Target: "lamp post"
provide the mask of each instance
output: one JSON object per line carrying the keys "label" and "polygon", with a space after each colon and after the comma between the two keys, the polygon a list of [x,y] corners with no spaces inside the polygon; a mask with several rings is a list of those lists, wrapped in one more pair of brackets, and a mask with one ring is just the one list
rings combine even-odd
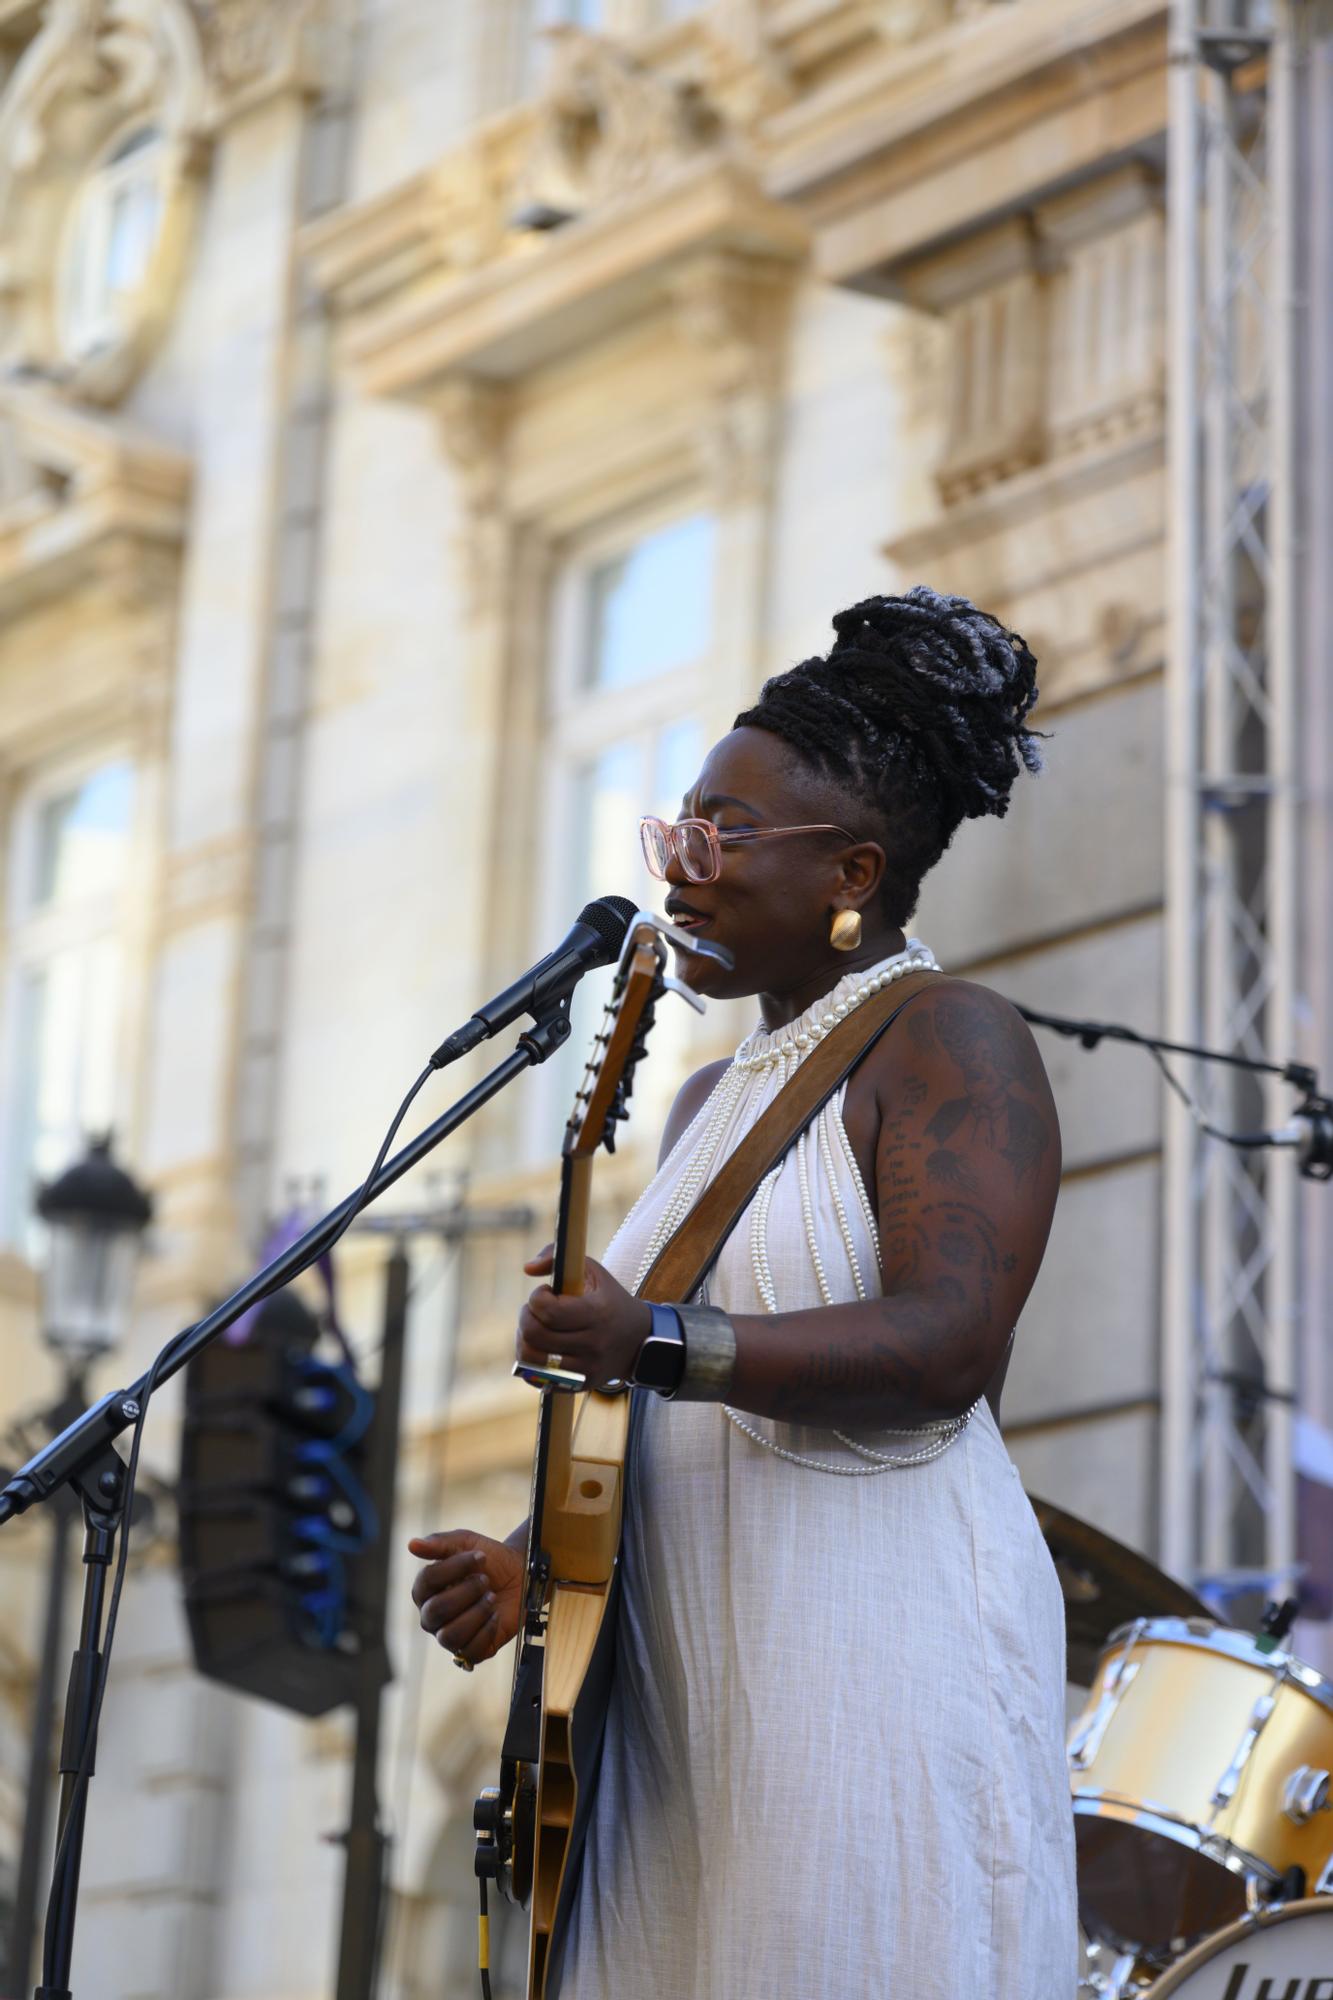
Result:
{"label": "lamp post", "polygon": [[[120,1345],[127,1331],[143,1235],[153,1213],[150,1198],[112,1157],[110,1135],[91,1140],[84,1156],[39,1190],[35,1207],[47,1227],[47,1252],[42,1273],[41,1334],[60,1359],[65,1373],[60,1400],[44,1417],[54,1435],[76,1419],[85,1405],[85,1375],[91,1364]],[[8,2000],[21,2000],[28,1990],[41,1867],[45,1858],[50,1787],[50,1743],[62,1633],[64,1589],[71,1529],[80,1509],[76,1497],[66,1488],[52,1498],[52,1533],[41,1653],[33,1713],[23,1831],[5,1992]]]}

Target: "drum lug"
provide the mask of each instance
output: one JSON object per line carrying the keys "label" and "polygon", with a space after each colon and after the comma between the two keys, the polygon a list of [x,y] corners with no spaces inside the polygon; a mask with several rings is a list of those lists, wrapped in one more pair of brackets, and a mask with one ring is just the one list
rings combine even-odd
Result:
{"label": "drum lug", "polygon": [[1261,1696],[1255,1701],[1246,1730],[1231,1762],[1212,1794],[1212,1804],[1217,1807],[1227,1806],[1234,1797],[1241,1776],[1263,1728],[1271,1716],[1276,1705],[1276,1692]]}
{"label": "drum lug", "polygon": [[1313,1886],[1310,1893],[1314,1896],[1333,1895],[1333,1853],[1331,1853]]}
{"label": "drum lug", "polygon": [[1283,1794],[1283,1812],[1295,1825],[1304,1825],[1317,1813],[1328,1810],[1330,1805],[1330,1772],[1303,1765],[1296,1768],[1287,1779]]}
{"label": "drum lug", "polygon": [[1098,1994],[1104,2000],[1129,2000],[1129,1996],[1143,1993],[1144,1986],[1141,1974],[1141,1963],[1133,1953],[1118,1955],[1105,1972],[1100,1969],[1101,1948],[1094,1944],[1088,1947],[1089,1971],[1079,1982],[1079,1991]]}
{"label": "drum lug", "polygon": [[1138,1620],[1131,1627],[1120,1655],[1107,1670],[1101,1697],[1091,1715],[1075,1730],[1068,1743],[1067,1751],[1069,1764],[1073,1770],[1085,1770],[1096,1756],[1116,1709],[1138,1672],[1140,1663],[1131,1661],[1131,1652],[1144,1631],[1147,1621]]}

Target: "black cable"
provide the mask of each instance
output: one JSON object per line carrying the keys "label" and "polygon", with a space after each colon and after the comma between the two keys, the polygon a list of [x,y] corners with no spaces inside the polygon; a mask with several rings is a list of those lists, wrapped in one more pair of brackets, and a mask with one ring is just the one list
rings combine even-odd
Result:
{"label": "black cable", "polygon": [[1163,1051],[1197,1057],[1247,1071],[1276,1076],[1306,1091],[1314,1108],[1317,1074],[1305,1065],[1290,1063],[1279,1065],[1260,1059],[1152,1038],[1123,1025],[1053,1016],[1016,1004],[1016,1011],[1029,1023],[1078,1040],[1085,1050],[1094,1051],[1102,1040],[1110,1039],[1147,1050],[1169,1086],[1204,1133],[1238,1149],[1263,1149],[1299,1141],[1278,1132],[1232,1133],[1212,1124],[1195,1098],[1166,1065]]}
{"label": "black cable", "polygon": [[[109,1677],[109,1668],[129,1552],[131,1513],[147,1411],[161,1372],[194,1330],[191,1326],[168,1340],[153,1360],[139,1396],[139,1412],[135,1421],[123,1488],[120,1544],[101,1646],[101,1662],[91,1716],[80,1751],[65,1824],[54,1858],[44,1926],[44,1985],[52,1985],[50,1960],[55,1944],[56,1901],[55,1890],[90,1778],[92,1755]],[[329,1252],[362,1207],[412,1101],[435,1070],[428,1064],[410,1088],[391,1123],[372,1166],[335,1235],[317,1251],[301,1270]],[[263,1298],[284,1287],[277,1285],[259,1296]],[[283,1283],[288,1283],[300,1272],[293,1272]]]}
{"label": "black cable", "polygon": [[1239,1149],[1259,1149],[1271,1147],[1278,1143],[1276,1134],[1265,1131],[1254,1133],[1232,1133],[1213,1125],[1183,1084],[1172,1074],[1160,1050],[1149,1042],[1140,1044],[1147,1048],[1169,1086],[1185,1106],[1196,1123],[1204,1133]]}

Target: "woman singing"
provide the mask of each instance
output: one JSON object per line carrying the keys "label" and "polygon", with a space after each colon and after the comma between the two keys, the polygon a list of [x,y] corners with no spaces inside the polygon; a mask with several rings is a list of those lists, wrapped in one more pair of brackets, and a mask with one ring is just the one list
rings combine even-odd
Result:
{"label": "woman singing", "polygon": [[[1004,999],[938,970],[927,946],[904,934],[923,880],[965,818],[1003,815],[1019,768],[1039,763],[1026,720],[1036,700],[1035,661],[1023,641],[966,601],[919,587],[842,611],[831,651],[772,679],[708,756],[675,824],[644,820],[644,847],[675,924],[727,947],[733,971],[681,948],[677,970],[700,994],[757,997],[759,1021],[735,1054],[688,1079],[666,1124],[658,1172],[575,1297],[538,1286],[519,1316],[521,1356],[561,1355],[596,1385],[633,1379],[654,1319],[635,1287],[703,1187],[832,1026],[908,971],[930,975],[757,1191],[683,1319],[674,1363],[654,1341],[653,1388],[639,1393],[623,1546],[617,1667],[597,1794],[559,1988],[563,2000],[1068,2000],[1077,1983],[1072,1824],[1064,1750],[1064,1634],[1060,1587],[996,1421],[1015,1324],[1039,1269],[1060,1179],[1060,1140],[1051,1092],[1030,1032]],[[504,1544],[456,1529],[414,1541],[421,1625],[470,1663],[489,1659],[515,1636],[525,1531]]]}

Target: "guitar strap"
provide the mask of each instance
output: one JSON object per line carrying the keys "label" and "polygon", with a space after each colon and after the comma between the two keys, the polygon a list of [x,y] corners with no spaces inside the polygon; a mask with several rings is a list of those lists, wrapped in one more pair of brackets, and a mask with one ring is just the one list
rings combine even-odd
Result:
{"label": "guitar strap", "polygon": [[692,1298],[711,1270],[726,1241],[763,1180],[906,1006],[941,975],[923,971],[909,974],[863,1002],[821,1040],[721,1167],[660,1251],[638,1289],[639,1296],[658,1303],[684,1303]]}

